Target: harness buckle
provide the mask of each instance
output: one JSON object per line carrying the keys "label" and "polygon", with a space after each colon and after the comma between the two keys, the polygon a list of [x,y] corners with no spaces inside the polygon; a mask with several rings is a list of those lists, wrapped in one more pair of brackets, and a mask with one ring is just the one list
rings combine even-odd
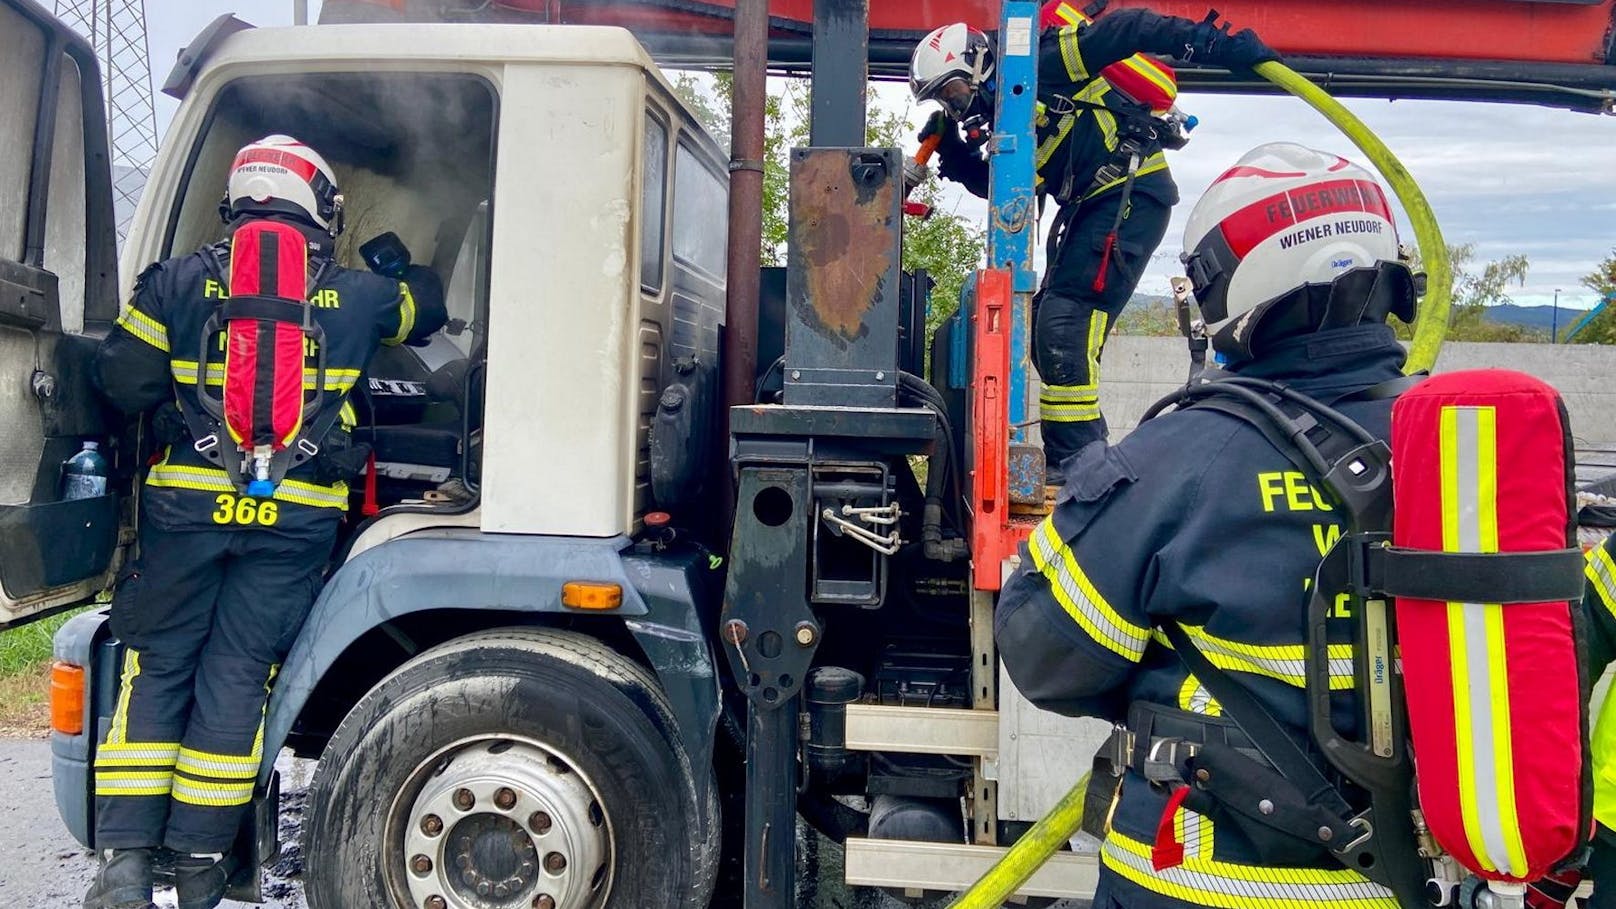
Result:
{"label": "harness buckle", "polygon": [[1184,778],[1179,765],[1180,761],[1193,757],[1200,749],[1200,745],[1177,738],[1163,738],[1152,741],[1141,771],[1147,780],[1153,783],[1183,782]]}
{"label": "harness buckle", "polygon": [[318,445],[308,438],[299,438],[296,443],[299,450],[309,458],[316,456],[320,449]]}
{"label": "harness buckle", "polygon": [[1374,837],[1374,829],[1372,823],[1365,817],[1361,815],[1350,819],[1348,825],[1359,830],[1361,834],[1335,851],[1345,853],[1353,851]]}
{"label": "harness buckle", "polygon": [[218,438],[215,432],[195,441],[192,446],[196,452],[205,456],[212,457],[218,446]]}
{"label": "harness buckle", "polygon": [[1121,778],[1131,764],[1136,739],[1133,731],[1123,724],[1115,724],[1112,733],[1101,748],[1100,758],[1107,762],[1110,774],[1116,778]]}

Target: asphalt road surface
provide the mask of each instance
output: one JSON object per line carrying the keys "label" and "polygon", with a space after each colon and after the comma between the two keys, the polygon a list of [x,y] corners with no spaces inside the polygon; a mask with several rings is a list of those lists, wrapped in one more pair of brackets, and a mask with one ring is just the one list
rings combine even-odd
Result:
{"label": "asphalt road surface", "polygon": [[[0,740],[0,907],[7,909],[70,909],[77,906],[92,877],[96,859],[73,840],[56,815],[51,785],[49,743],[43,740]],[[306,787],[312,778],[314,762],[283,758],[280,765],[282,794],[281,830],[282,856],[265,874],[266,909],[305,909],[299,878],[302,867],[300,826]],[[841,883],[840,852],[835,846],[821,840],[801,853],[806,872],[798,904],[805,909],[926,909],[870,891],[851,893]],[[721,894],[714,900],[714,909],[738,909],[739,901]],[[172,894],[160,893],[156,904],[163,909],[173,908]],[[1076,903],[1063,903],[1050,909],[1075,909]],[[227,908],[249,905],[226,902]]]}

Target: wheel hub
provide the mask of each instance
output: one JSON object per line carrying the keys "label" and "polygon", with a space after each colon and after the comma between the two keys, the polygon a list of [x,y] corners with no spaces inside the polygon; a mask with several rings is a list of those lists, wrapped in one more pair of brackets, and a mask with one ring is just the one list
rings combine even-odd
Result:
{"label": "wheel hub", "polygon": [[590,909],[604,905],[611,853],[611,835],[597,795],[589,781],[567,760],[536,743],[502,738],[460,744],[422,766],[429,775],[410,805],[403,832],[403,880],[415,906],[424,909]]}

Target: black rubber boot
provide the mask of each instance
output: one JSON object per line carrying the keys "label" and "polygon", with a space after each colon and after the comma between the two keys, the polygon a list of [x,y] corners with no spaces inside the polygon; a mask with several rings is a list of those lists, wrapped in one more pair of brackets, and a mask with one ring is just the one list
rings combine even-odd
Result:
{"label": "black rubber boot", "polygon": [[152,852],[149,848],[112,850],[102,854],[99,868],[82,904],[84,909],[153,909],[152,896],[153,887]]}
{"label": "black rubber boot", "polygon": [[176,856],[173,866],[174,882],[179,909],[214,909],[223,899],[228,885],[229,869],[224,859],[208,855],[181,855]]}

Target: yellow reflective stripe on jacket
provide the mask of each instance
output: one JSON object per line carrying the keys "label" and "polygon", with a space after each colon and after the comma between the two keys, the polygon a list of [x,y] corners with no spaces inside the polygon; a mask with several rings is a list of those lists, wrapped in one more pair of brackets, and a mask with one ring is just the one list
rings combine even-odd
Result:
{"label": "yellow reflective stripe on jacket", "polygon": [[1101,850],[1101,859],[1107,868],[1151,892],[1197,905],[1225,909],[1301,909],[1312,906],[1321,909],[1400,909],[1390,891],[1347,869],[1281,868],[1242,865],[1213,859],[1204,847],[1193,854],[1186,848],[1183,863],[1157,872],[1153,865],[1150,845],[1113,830],[1108,832]]}
{"label": "yellow reflective stripe on jacket", "polygon": [[1103,143],[1107,151],[1115,151],[1118,147],[1118,128],[1116,116],[1108,110],[1094,109],[1092,113],[1101,131]]}
{"label": "yellow reflective stripe on jacket", "polygon": [[1585,574],[1593,590],[1606,610],[1616,619],[1616,561],[1602,543],[1588,551],[1586,558]]}
{"label": "yellow reflective stripe on jacket", "polygon": [[1062,542],[1051,519],[1045,519],[1029,539],[1028,547],[1034,566],[1048,581],[1051,592],[1063,609],[1096,643],[1132,662],[1138,662],[1150,639],[1150,631],[1125,619],[1107,602],[1080,567],[1070,548]]}
{"label": "yellow reflective stripe on jacket", "polygon": [[[1211,635],[1200,626],[1180,625],[1186,633],[1212,664],[1222,669],[1259,675],[1281,681],[1299,688],[1305,687],[1305,645],[1259,645],[1242,643]],[[1327,647],[1331,690],[1346,690],[1353,687],[1355,679],[1352,660],[1353,652],[1351,644],[1332,644]],[[1163,632],[1156,630],[1154,634],[1155,641],[1171,649],[1171,643]]]}
{"label": "yellow reflective stripe on jacket", "polygon": [[[1594,794],[1593,812],[1596,820],[1607,829],[1616,830],[1616,699],[1607,692],[1598,714],[1592,735],[1590,752],[1593,766]],[[1586,574],[1599,605],[1616,617],[1616,562],[1604,543],[1587,552]]]}
{"label": "yellow reflective stripe on jacket", "polygon": [[[1147,156],[1135,174],[1135,179],[1153,173],[1167,169],[1168,163],[1164,153],[1159,151]],[[1100,185],[1086,194],[1084,198],[1092,198],[1110,189],[1121,185],[1128,180],[1125,176]]]}
{"label": "yellow reflective stripe on jacket", "polygon": [[1073,26],[1059,28],[1058,40],[1063,62],[1068,77],[1072,82],[1079,83],[1089,80],[1089,73],[1083,61],[1078,39],[1079,29]]}
{"label": "yellow reflective stripe on jacket", "polygon": [[[237,493],[237,489],[223,469],[203,466],[169,464],[165,459],[150,470],[146,482],[147,486],[196,490],[200,491]],[[325,486],[286,478],[277,485],[273,500],[319,507],[346,509],[348,502],[348,487],[344,482]]]}
{"label": "yellow reflective stripe on jacket", "polygon": [[412,293],[407,283],[399,281],[401,295],[400,312],[400,326],[397,334],[384,342],[390,345],[402,344],[409,336],[414,327],[417,310]]}
{"label": "yellow reflective stripe on jacket", "polygon": [[1060,116],[1055,131],[1040,144],[1035,153],[1035,168],[1041,170],[1069,135],[1080,113],[1076,112],[1068,112]]}
{"label": "yellow reflective stripe on jacket", "polygon": [[[362,370],[355,368],[327,368],[325,372],[324,390],[328,392],[345,393],[357,383]],[[170,359],[171,376],[178,385],[196,385],[200,365],[197,361]],[[223,386],[225,377],[225,364],[209,362],[207,369],[207,385],[212,386]],[[317,390],[319,379],[319,369],[306,366],[304,370],[304,390]]]}
{"label": "yellow reflective stripe on jacket", "polygon": [[162,323],[131,305],[126,305],[116,321],[116,325],[135,337],[163,352],[171,352],[166,328]]}

